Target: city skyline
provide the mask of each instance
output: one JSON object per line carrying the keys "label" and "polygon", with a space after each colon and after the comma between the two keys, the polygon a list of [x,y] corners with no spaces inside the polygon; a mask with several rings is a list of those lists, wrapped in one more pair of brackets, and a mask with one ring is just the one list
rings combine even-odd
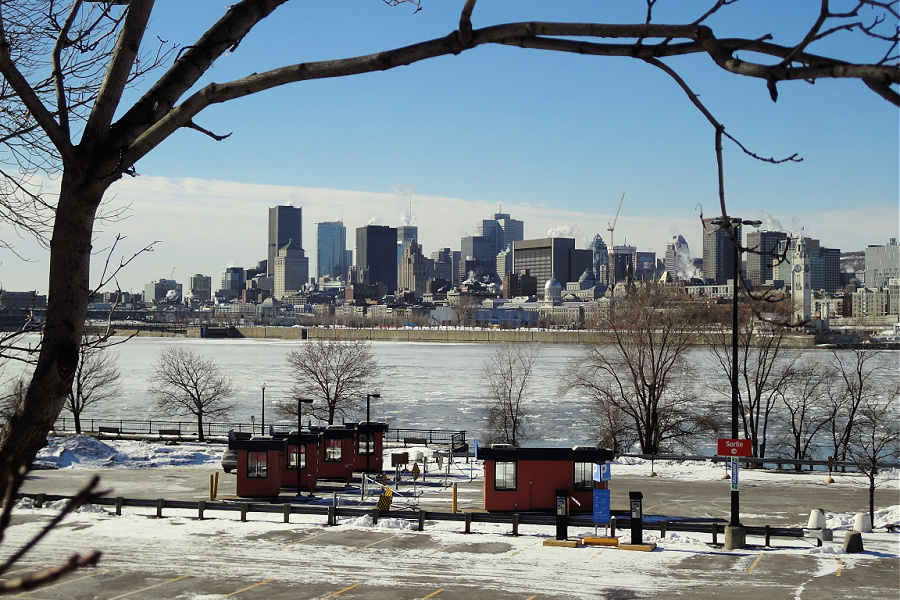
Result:
{"label": "city skyline", "polygon": [[[230,265],[252,266],[264,258],[265,208],[291,202],[304,210],[304,244],[314,265],[315,222],[342,220],[350,230],[373,221],[391,226],[417,225],[425,255],[440,247],[458,247],[460,237],[476,234],[476,221],[502,211],[526,222],[525,238],[544,238],[548,231],[571,232],[583,249],[598,232],[606,242],[621,193],[626,193],[614,240],[662,255],[672,236],[683,235],[695,253],[701,246],[698,204],[706,217],[719,215],[713,130],[674,83],[656,68],[628,58],[591,57],[500,47],[485,47],[387,72],[289,85],[211,109],[198,117],[198,126],[232,137],[218,142],[194,130],[181,130],[136,165],[137,177],[120,180],[107,196],[107,214],[130,205],[131,219],[97,223],[91,284],[95,287],[117,233],[126,236],[110,259],[113,266],[155,240],[160,241],[153,253],[139,256],[118,276],[121,288],[132,291],[174,272],[181,282],[197,272],[216,276]],[[723,73],[702,55],[669,59],[728,130],[759,155],[781,157],[797,153],[805,160],[777,166],[750,159],[731,143],[725,143],[725,185],[729,212],[744,219],[778,220],[776,229],[817,238],[830,247],[857,251],[899,236],[897,110],[857,81],[781,82],[777,104],[771,101],[764,82]],[[445,36],[459,25],[458,2],[426,2],[420,12],[372,1],[347,5],[289,3],[218,62],[202,82],[227,80],[292,60],[320,60],[366,53]],[[475,28],[512,20],[644,22],[646,3],[522,2],[480,3],[472,18]],[[709,23],[722,35],[773,36],[777,43],[797,43],[815,17],[818,2],[730,5]],[[0,251],[0,284],[5,289],[47,291],[46,249],[0,224],[0,240],[13,244],[15,252]],[[225,9],[220,4],[158,5],[146,37],[188,47]],[[872,63],[881,58],[881,44],[852,35],[835,35],[824,41],[822,51]],[[709,6],[687,0],[656,10],[657,20],[687,22]],[[49,179],[38,183],[50,193],[58,184]]]}
{"label": "city skyline", "polygon": [[[314,241],[318,222],[342,220],[348,232],[369,223],[393,226],[409,217],[408,198],[395,192],[377,193],[203,181],[192,179],[176,181],[156,176],[124,180],[115,186],[119,196],[134,199],[131,218],[113,225],[126,238],[118,244],[119,253],[130,255],[156,239],[164,238],[153,251],[139,256],[117,277],[123,291],[141,291],[148,282],[169,277],[174,267],[175,279],[184,283],[194,274],[212,275],[214,283],[228,266],[253,267],[266,257],[267,211],[274,206],[292,203],[303,210],[303,238]],[[475,235],[478,224],[501,208],[485,202],[413,195],[413,223],[418,226],[424,255],[445,246],[458,251],[462,236]],[[784,226],[778,214],[742,214],[744,218],[761,218],[764,222],[760,230],[786,231],[822,240],[823,244],[847,252],[887,243],[890,237],[898,237],[893,227],[893,211],[886,208],[881,216],[870,212],[872,228],[866,231],[845,230],[845,224],[853,222],[853,207],[842,212],[810,214],[805,227],[795,220],[791,228]],[[541,206],[503,204],[502,211],[524,222],[524,238],[573,237],[579,250],[587,248],[597,233],[608,245],[610,214],[590,214]],[[616,225],[616,245],[627,244],[663,257],[673,236],[682,235],[687,241],[694,258],[702,255],[702,226],[698,214],[680,219],[626,216],[624,206]],[[5,290],[46,292],[45,262],[20,263],[21,269],[4,267],[16,265],[7,257],[0,271],[0,284]],[[104,264],[101,245],[95,244],[94,282]],[[311,266],[317,263],[315,241],[305,244]],[[185,221],[197,222],[188,237],[182,233]],[[152,233],[175,232],[175,236],[152,237]],[[856,240],[856,244],[848,247],[839,240]],[[216,206],[225,216],[214,218]],[[109,232],[98,234],[97,238],[109,238]],[[356,250],[348,239],[348,250]],[[33,285],[16,284],[31,281]]]}

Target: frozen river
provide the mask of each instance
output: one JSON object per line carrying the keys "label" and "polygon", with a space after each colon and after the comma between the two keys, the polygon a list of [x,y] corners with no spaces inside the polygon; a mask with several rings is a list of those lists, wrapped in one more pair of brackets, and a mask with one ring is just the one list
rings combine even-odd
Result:
{"label": "frozen river", "polygon": [[[487,421],[483,398],[487,391],[481,375],[484,362],[496,346],[489,344],[463,343],[373,342],[372,348],[380,367],[379,379],[373,387],[382,397],[372,400],[371,418],[389,423],[394,428],[440,428],[467,431],[470,438],[478,436]],[[262,400],[261,384],[266,383],[266,423],[274,422],[274,402],[291,398],[292,380],[286,357],[291,349],[305,342],[293,340],[204,339],[138,337],[112,348],[121,372],[122,394],[115,400],[91,407],[83,418],[132,419],[142,420],[167,418],[160,414],[147,390],[152,376],[151,365],[158,352],[170,344],[188,348],[215,362],[233,378],[236,389],[233,421],[249,423],[252,415],[259,420]],[[562,446],[595,443],[590,424],[591,406],[589,401],[574,394],[562,395],[558,391],[566,376],[566,364],[578,356],[579,346],[566,344],[543,345],[541,359],[534,372],[534,383],[527,409],[531,419],[532,436],[525,444]],[[716,383],[721,387],[723,375],[717,370],[705,348],[689,350],[689,360],[695,371],[701,399],[722,405],[723,420],[730,416],[730,400],[709,388]],[[814,349],[809,354],[817,360],[829,360],[830,352]],[[897,365],[898,353],[885,353],[882,360]]]}

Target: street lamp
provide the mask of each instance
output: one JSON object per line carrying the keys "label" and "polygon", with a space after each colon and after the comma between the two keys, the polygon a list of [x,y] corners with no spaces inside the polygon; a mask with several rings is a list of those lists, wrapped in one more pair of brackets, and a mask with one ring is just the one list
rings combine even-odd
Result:
{"label": "street lamp", "polygon": [[[373,442],[374,434],[368,430],[366,440],[367,451],[366,456],[366,472],[368,473],[370,469],[370,457],[373,451]],[[370,398],[380,398],[380,393],[367,393],[366,400],[366,423],[367,427],[370,427]]]}
{"label": "street lamp", "polygon": [[[297,397],[297,451],[296,458],[297,480],[297,497],[301,497],[301,465],[300,461],[302,438],[302,422],[301,409],[303,403],[313,403],[312,399]],[[312,489],[310,492],[312,496]]]}
{"label": "street lamp", "polygon": [[[739,283],[741,276],[740,242],[737,228],[743,225],[758,227],[763,223],[758,220],[743,220],[739,218],[728,217],[724,219],[720,217],[711,221],[712,224],[726,229],[733,229],[731,236],[733,247],[733,270],[732,321],[732,354],[731,377],[732,401],[732,439],[738,439],[739,403],[738,372],[738,335],[739,329],[738,316]],[[732,529],[731,540],[738,542],[732,544],[732,548],[745,548],[743,529],[740,524],[739,509],[739,492],[733,484],[731,492],[731,513],[728,527]]]}
{"label": "street lamp", "polygon": [[265,393],[266,385],[264,382],[261,384],[262,396],[261,421],[261,435],[265,435]]}

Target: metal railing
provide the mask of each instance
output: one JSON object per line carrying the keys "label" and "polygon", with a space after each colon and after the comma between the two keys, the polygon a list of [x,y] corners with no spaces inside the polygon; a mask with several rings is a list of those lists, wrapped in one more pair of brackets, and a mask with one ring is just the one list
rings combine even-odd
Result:
{"label": "metal railing", "polygon": [[[80,418],[82,433],[100,435],[141,436],[162,437],[174,435],[186,438],[198,438],[198,425],[196,420],[143,420],[92,418]],[[459,431],[440,429],[401,429],[388,429],[384,441],[402,443],[423,440],[425,445],[444,445],[459,449],[466,446],[466,431]],[[258,423],[203,422],[204,437],[215,438],[228,438],[229,432],[254,434],[279,433],[286,433],[297,428],[277,424],[267,425],[265,433]],[[74,418],[60,416],[56,422],[53,430],[58,433],[68,433],[76,431]]]}

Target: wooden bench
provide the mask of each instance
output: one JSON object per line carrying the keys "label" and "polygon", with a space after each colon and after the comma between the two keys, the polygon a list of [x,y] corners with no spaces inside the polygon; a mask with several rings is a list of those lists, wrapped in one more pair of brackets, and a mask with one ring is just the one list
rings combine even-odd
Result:
{"label": "wooden bench", "polygon": [[120,437],[121,433],[119,427],[100,426],[98,429],[98,437],[102,437],[104,434],[113,435],[116,437]]}
{"label": "wooden bench", "polygon": [[417,445],[427,445],[428,440],[425,438],[411,437],[403,438],[404,447],[410,444]]}
{"label": "wooden bench", "polygon": [[181,436],[180,429],[160,429],[158,433],[159,433],[160,437],[166,436],[170,436],[180,438]]}

